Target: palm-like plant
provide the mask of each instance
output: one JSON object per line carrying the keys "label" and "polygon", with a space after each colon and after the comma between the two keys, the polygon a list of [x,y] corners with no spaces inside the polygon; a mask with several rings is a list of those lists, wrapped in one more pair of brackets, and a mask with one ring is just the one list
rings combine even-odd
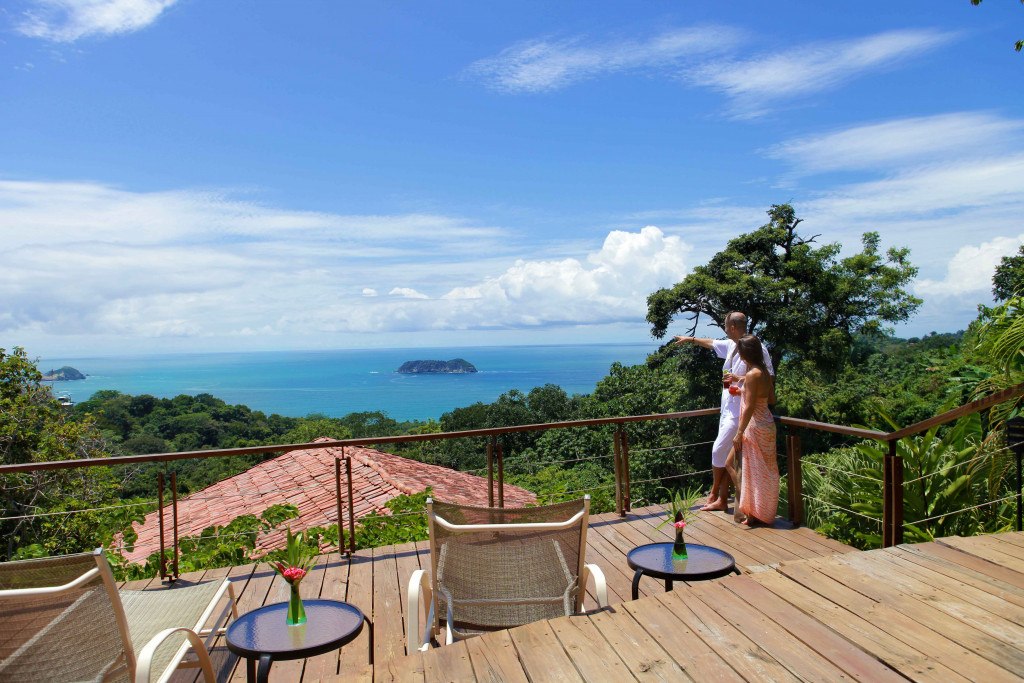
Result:
{"label": "palm-like plant", "polygon": [[[1002,432],[984,434],[981,416],[976,414],[962,418],[949,428],[934,427],[922,434],[900,440],[896,450],[904,465],[904,535],[908,542],[930,541],[937,537],[992,532],[1007,528],[1010,523],[1009,503],[995,504],[1007,491],[1007,473],[1011,464],[1010,453],[1002,446]],[[882,473],[887,444],[866,440],[854,446],[808,457],[803,460],[804,487],[809,499],[807,509],[807,523],[835,538],[862,548],[877,547],[881,544],[882,496]]]}

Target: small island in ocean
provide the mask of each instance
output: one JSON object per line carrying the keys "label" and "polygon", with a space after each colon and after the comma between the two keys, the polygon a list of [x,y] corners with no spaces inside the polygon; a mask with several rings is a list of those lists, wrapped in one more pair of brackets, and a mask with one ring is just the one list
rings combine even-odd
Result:
{"label": "small island in ocean", "polygon": [[475,373],[477,370],[474,365],[465,360],[460,358],[456,358],[448,361],[436,360],[422,360],[408,361],[399,366],[397,373],[414,374],[456,374]]}
{"label": "small island in ocean", "polygon": [[69,366],[64,366],[55,370],[52,369],[42,377],[42,381],[63,381],[82,380],[86,379],[86,375],[74,368]]}

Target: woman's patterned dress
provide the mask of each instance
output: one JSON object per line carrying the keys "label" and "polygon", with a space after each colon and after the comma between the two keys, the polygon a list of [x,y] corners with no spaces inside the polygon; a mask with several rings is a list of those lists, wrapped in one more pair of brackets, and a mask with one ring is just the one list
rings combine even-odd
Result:
{"label": "woman's patterned dress", "polygon": [[778,469],[776,450],[776,429],[773,416],[768,408],[767,398],[754,399],[755,409],[747,428],[743,433],[742,446],[742,488],[739,509],[749,517],[767,524],[772,524],[776,516],[778,503],[780,479]]}

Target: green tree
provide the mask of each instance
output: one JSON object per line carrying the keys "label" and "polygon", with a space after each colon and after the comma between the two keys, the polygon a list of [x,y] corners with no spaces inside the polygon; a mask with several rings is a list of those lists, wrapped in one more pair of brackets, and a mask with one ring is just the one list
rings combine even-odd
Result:
{"label": "green tree", "polygon": [[[22,347],[15,347],[10,353],[0,347],[0,464],[22,464],[107,456],[105,443],[91,421],[71,421],[67,413],[53,397],[50,388],[42,384],[40,371]],[[44,536],[43,527],[55,529],[55,520],[38,514],[53,511],[63,515],[74,509],[91,508],[117,501],[119,487],[108,468],[93,467],[83,469],[6,475],[0,476],[0,495],[3,517],[11,518],[0,522],[0,532],[7,541],[6,556],[11,557],[17,548],[41,544]],[[66,543],[70,537],[61,540],[60,551],[83,550],[82,545],[95,547],[109,539],[110,534],[99,530],[108,526],[105,521],[103,525],[78,525],[79,530],[92,528],[95,534],[84,538],[78,536],[73,548]],[[68,524],[62,533],[67,534]]]}
{"label": "green tree", "polygon": [[840,260],[841,245],[837,243],[814,247],[816,236],[806,237],[796,231],[801,222],[789,204],[771,206],[768,224],[733,239],[704,266],[700,266],[674,287],[658,290],[648,297],[648,319],[655,337],[662,338],[676,315],[687,314],[692,335],[704,315],[721,328],[729,310],[742,310],[748,315],[749,330],[769,344],[776,368],[782,356],[814,361],[820,371],[837,371],[845,365],[857,334],[878,335],[885,331],[884,323],[906,321],[922,302],[903,289],[918,272],[908,261],[908,249],[889,249],[884,256],[879,252],[880,235],[874,232],[863,233],[861,252]]}
{"label": "green tree", "polygon": [[338,440],[352,438],[352,433],[341,419],[330,418],[322,414],[312,414],[306,418],[300,421],[296,427],[285,434],[283,438],[285,443],[309,443],[320,437],[326,437]]}
{"label": "green tree", "polygon": [[1017,294],[1024,294],[1024,244],[1015,256],[1003,256],[1000,263],[996,268],[993,277],[992,293],[996,301],[1004,301]]}

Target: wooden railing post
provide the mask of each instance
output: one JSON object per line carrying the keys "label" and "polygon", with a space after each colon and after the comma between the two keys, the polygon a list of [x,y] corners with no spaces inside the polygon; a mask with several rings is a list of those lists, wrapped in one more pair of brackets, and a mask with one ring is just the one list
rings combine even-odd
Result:
{"label": "wooden railing post", "polygon": [[344,448],[342,448],[342,455],[345,459],[349,509],[349,555],[354,554],[356,543],[354,525],[354,501],[351,457],[344,457]]}
{"label": "wooden railing post", "polygon": [[501,443],[496,443],[497,461],[497,500],[499,509],[504,507],[504,478],[503,455],[503,447]]}
{"label": "wooden railing post", "polygon": [[176,580],[179,576],[179,567],[178,528],[177,493],[176,480],[176,472],[172,470],[171,475],[172,511],[173,565],[172,580]]}
{"label": "wooden railing post", "polygon": [[883,468],[883,524],[882,547],[890,547],[903,543],[903,462],[901,457],[897,456],[897,440],[889,440],[887,453],[884,457]]}
{"label": "wooden railing post", "polygon": [[1015,455],[1016,467],[1016,517],[1015,528],[1018,532],[1024,530],[1022,523],[1022,494],[1024,494],[1024,486],[1022,486],[1022,456],[1024,456],[1024,417],[1019,416],[1007,421],[1006,434],[1008,444],[1012,449]]}
{"label": "wooden railing post", "polygon": [[164,501],[164,495],[165,483],[164,474],[162,471],[158,473],[158,514],[159,536],[159,573],[161,581],[165,579],[167,575],[165,548],[166,544],[165,539]]}
{"label": "wooden railing post", "polygon": [[891,455],[893,442],[888,442],[889,447],[887,452],[883,457],[883,470],[882,493],[883,512],[882,517],[882,548],[891,547],[892,543],[891,533],[892,527],[891,519],[892,515],[892,459]]}
{"label": "wooden railing post", "polygon": [[496,441],[496,436],[492,435],[488,440],[486,448],[487,479],[488,483],[488,507],[494,507],[494,448]]}
{"label": "wooden railing post", "polygon": [[891,448],[893,457],[892,479],[893,483],[893,515],[892,520],[893,526],[892,537],[893,545],[901,545],[904,541],[903,535],[904,517],[904,465],[903,458],[895,454],[896,449],[894,441]]}
{"label": "wooden railing post", "polygon": [[625,516],[623,504],[622,469],[621,458],[621,443],[620,439],[621,433],[621,425],[617,425],[613,437],[613,456],[615,487],[615,505],[616,513],[620,516]]}
{"label": "wooden railing post", "polygon": [[797,526],[803,525],[802,485],[802,446],[799,434],[786,434],[788,511],[790,520]]}
{"label": "wooden railing post", "polygon": [[344,546],[344,535],[343,512],[341,481],[341,457],[335,457],[335,478],[336,498],[338,539],[338,550],[342,553]]}
{"label": "wooden railing post", "polygon": [[621,467],[624,486],[623,497],[623,507],[624,513],[631,510],[631,480],[629,460],[629,454],[628,433],[624,428],[620,435],[621,447]]}

